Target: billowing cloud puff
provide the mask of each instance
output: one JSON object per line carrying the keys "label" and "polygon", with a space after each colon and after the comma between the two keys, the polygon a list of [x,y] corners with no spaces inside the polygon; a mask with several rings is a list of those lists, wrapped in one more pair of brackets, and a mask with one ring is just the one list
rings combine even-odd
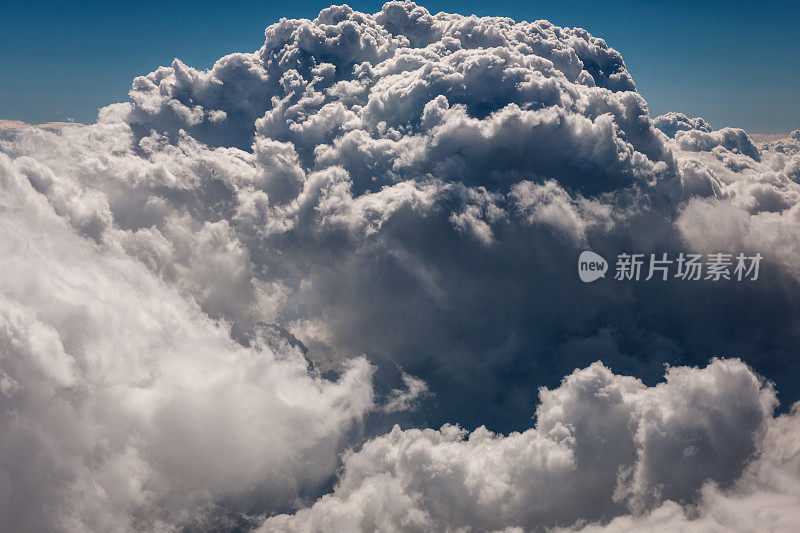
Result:
{"label": "billowing cloud puff", "polygon": [[[764,499],[793,505],[793,493],[769,474],[792,454],[766,460],[769,439],[794,432],[795,414],[772,419],[773,393],[755,375],[774,381],[785,409],[798,399],[800,292],[800,144],[796,135],[764,140],[677,113],[652,118],[618,51],[578,28],[430,12],[410,2],[390,2],[373,15],[334,5],[312,20],[283,20],[268,27],[260,50],[228,55],[203,72],[178,61],[134,80],[129,101],[103,108],[95,124],[48,129],[16,127],[1,132],[3,245],[0,404],[6,433],[0,439],[0,514],[14,528],[145,529],[191,526],[229,528],[276,524],[301,528],[335,518],[342,527],[486,527],[630,527],[659,520],[706,520],[724,527],[715,506]],[[613,262],[617,253],[760,253],[764,257],[758,281],[580,282],[575,273],[577,256],[589,248]],[[594,419],[607,424],[624,444],[611,446]],[[351,448],[332,493],[313,503],[333,485],[344,448]],[[715,356],[736,357],[696,370]],[[363,497],[379,486],[383,500]],[[573,498],[590,498],[592,503],[576,508]],[[535,427],[529,415],[539,401]]]}
{"label": "billowing cloud puff", "polygon": [[[771,418],[775,393],[738,360],[714,361],[705,369],[679,367],[668,369],[665,382],[650,388],[632,377],[616,376],[599,362],[571,374],[554,390],[541,389],[535,428],[501,437],[481,427],[471,433],[447,424],[439,430],[395,429],[364,444],[359,451],[345,455],[343,472],[333,492],[297,514],[269,518],[259,531],[394,531],[497,530],[514,527],[527,531],[572,524],[580,530],[585,522],[634,513],[630,518],[616,518],[612,529],[628,521],[642,527],[650,511],[650,522],[689,523],[677,502],[692,502],[700,491],[705,498],[730,499],[744,490],[733,483],[759,449],[766,454],[749,465],[746,477],[739,483],[751,485],[758,471],[798,463],[797,447],[792,445],[780,455],[769,448],[774,442],[786,420]],[[796,515],[798,509],[797,479],[787,475],[788,487],[775,487]],[[711,501],[709,507],[721,506],[723,502]],[[722,520],[730,526],[737,525],[731,520]]]}
{"label": "billowing cloud puff", "polygon": [[696,505],[683,507],[673,501],[667,501],[655,509],[638,516],[627,515],[615,518],[607,524],[592,524],[578,529],[587,533],[603,532],[654,531],[708,531],[713,532],[736,531],[793,531],[800,516],[800,456],[798,446],[798,413],[796,405],[791,412],[770,421],[766,434],[759,444],[759,457],[749,464],[740,478],[728,489],[709,481],[701,490]]}
{"label": "billowing cloud puff", "polygon": [[[124,120],[140,138],[153,130],[173,136],[184,130],[205,144],[249,149],[254,138],[265,137],[294,146],[299,163],[307,170],[337,165],[347,170],[358,192],[433,173],[472,184],[509,183],[525,175],[551,175],[576,188],[598,190],[623,185],[669,168],[672,162],[648,120],[645,101],[637,94],[619,53],[584,31],[559,28],[544,21],[529,23],[442,14],[432,16],[419,7],[389,2],[381,13],[371,17],[342,6],[325,9],[315,21],[285,20],[267,29],[265,46],[253,54],[234,54],[221,59],[207,72],[196,71],[177,60],[171,66],[135,80],[131,94],[134,103],[107,108],[105,120]],[[582,176],[594,174],[589,182]]]}
{"label": "billowing cloud puff", "polygon": [[119,531],[165,529],[222,501],[236,502],[233,510],[244,512],[253,507],[285,508],[298,495],[323,484],[334,468],[346,431],[372,407],[371,368],[364,358],[354,359],[335,383],[309,372],[303,354],[285,341],[254,333],[248,349],[232,340],[225,324],[211,320],[195,303],[180,296],[179,291],[156,277],[140,262],[119,251],[104,248],[77,235],[4,155],[0,155],[0,212],[2,240],[0,291],[0,477],[0,523],[6,531],[67,530]]}
{"label": "billowing cloud puff", "polygon": [[701,117],[697,117],[691,118],[682,113],[674,112],[669,112],[653,119],[654,126],[671,138],[675,138],[678,131],[691,131],[695,130],[707,133],[712,131],[711,126]]}

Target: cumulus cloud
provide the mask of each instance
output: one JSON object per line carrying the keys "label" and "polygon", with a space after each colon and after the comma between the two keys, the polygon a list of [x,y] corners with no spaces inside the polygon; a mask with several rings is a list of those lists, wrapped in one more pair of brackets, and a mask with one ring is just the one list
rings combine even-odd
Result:
{"label": "cumulus cloud", "polygon": [[[4,254],[0,378],[3,424],[14,429],[0,439],[0,514],[14,528],[145,529],[179,527],[249,527],[276,513],[287,513],[266,523],[308,527],[331,518],[343,527],[462,527],[469,519],[483,527],[635,527],[644,520],[717,520],[713,506],[743,500],[791,501],[791,491],[756,478],[773,428],[793,425],[794,414],[772,419],[772,392],[755,375],[774,381],[785,409],[800,397],[798,346],[800,150],[797,134],[763,139],[678,113],[652,118],[619,52],[579,27],[430,12],[410,2],[389,2],[375,15],[333,5],[313,20],[282,20],[268,27],[261,49],[224,56],[206,71],[175,61],[133,81],[129,101],[109,106],[87,127],[7,128],[0,136]],[[616,253],[761,253],[764,258],[759,282],[581,283],[574,274],[577,256],[590,248],[612,261]],[[333,493],[313,503],[334,481],[343,449],[351,447]],[[397,456],[381,457],[407,448],[420,450],[419,464]],[[713,355],[741,359],[714,363],[698,371]],[[739,399],[725,380],[751,391]],[[530,428],[531,408],[539,402],[537,423]],[[380,486],[380,499],[363,497]],[[582,508],[569,498],[591,498]],[[593,426],[595,418],[617,432]]]}
{"label": "cumulus cloud", "polygon": [[163,530],[223,500],[234,501],[237,512],[286,506],[303,491],[322,486],[333,469],[344,435],[372,406],[371,366],[362,358],[354,359],[335,383],[308,372],[307,363],[299,349],[272,350],[264,336],[254,336],[248,349],[232,341],[226,324],[213,320],[134,258],[81,238],[33,187],[31,183],[3,154],[0,158],[2,249],[0,289],[0,395],[2,434],[0,438],[0,522],[7,531],[60,530],[126,531],[134,528]]}
{"label": "cumulus cloud", "polygon": [[730,488],[722,488],[716,483],[709,481],[702,487],[697,503],[690,507],[683,507],[671,500],[644,514],[637,516],[627,515],[618,517],[605,524],[592,524],[578,529],[585,532],[620,531],[741,531],[790,531],[795,528],[800,510],[800,491],[798,465],[798,413],[796,404],[791,412],[771,420],[768,424],[766,434],[760,442],[758,458],[750,463],[739,480]]}
{"label": "cumulus cloud", "polygon": [[[366,442],[361,449],[345,456],[343,471],[334,491],[296,514],[268,518],[259,531],[434,531],[472,529],[485,531],[516,527],[526,531],[573,524],[579,530],[604,529],[583,523],[622,515],[606,526],[613,531],[656,525],[666,531],[677,525],[700,528],[713,519],[705,515],[716,513],[728,527],[740,525],[724,511],[736,498],[758,500],[749,493],[759,472],[797,463],[797,446],[790,445],[786,430],[797,433],[795,415],[774,419],[771,414],[776,402],[773,390],[738,360],[714,360],[704,369],[681,367],[668,368],[665,382],[649,388],[636,378],[615,375],[599,362],[571,374],[554,390],[541,389],[535,427],[518,434],[497,435],[481,427],[472,432],[447,424],[439,430],[399,429]],[[787,475],[788,486],[772,486],[789,513],[798,513],[797,480]],[[700,519],[686,517],[679,503],[690,503],[701,493]],[[776,439],[783,439],[783,453],[775,453]],[[788,524],[786,515],[771,516],[779,524]],[[748,472],[736,485],[735,481],[746,467]],[[765,454],[747,465],[759,450]]]}
{"label": "cumulus cloud", "polygon": [[682,113],[674,112],[669,112],[653,119],[654,126],[671,138],[675,138],[677,133],[681,131],[692,131],[694,130],[709,133],[712,131],[711,126],[701,117],[697,117],[691,118]]}

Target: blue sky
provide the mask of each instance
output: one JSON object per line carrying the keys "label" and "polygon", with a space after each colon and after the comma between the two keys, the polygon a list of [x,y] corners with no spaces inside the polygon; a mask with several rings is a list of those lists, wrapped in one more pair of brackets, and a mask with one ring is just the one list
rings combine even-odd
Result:
{"label": "blue sky", "polygon": [[[430,10],[507,16],[520,20],[548,19],[559,25],[583,27],[621,51],[641,93],[646,97],[653,115],[672,110],[705,117],[714,127],[737,126],[755,133],[781,133],[800,128],[800,58],[797,33],[800,22],[800,2],[749,3],[740,1],[696,3],[593,1],[529,2],[497,0],[486,1],[438,1],[420,2]],[[227,52],[256,50],[263,42],[263,29],[282,16],[311,18],[330,2],[222,2],[200,1],[159,2],[144,0],[136,3],[94,2],[27,2],[5,7],[0,26],[0,118],[37,122],[63,120],[94,121],[98,107],[126,99],[132,77],[147,73],[177,57],[195,67],[207,67]],[[383,2],[355,1],[348,4],[361,11],[376,12]]]}

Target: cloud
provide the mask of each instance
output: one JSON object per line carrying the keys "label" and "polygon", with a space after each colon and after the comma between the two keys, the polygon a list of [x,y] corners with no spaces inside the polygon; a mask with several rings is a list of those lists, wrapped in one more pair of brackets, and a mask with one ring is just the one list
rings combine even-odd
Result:
{"label": "cloud", "polygon": [[[6,349],[0,363],[3,417],[18,417],[26,431],[9,438],[0,488],[6,502],[35,501],[12,518],[40,529],[57,524],[78,529],[254,526],[269,515],[309,507],[288,520],[300,524],[330,502],[341,502],[341,519],[376,520],[384,508],[388,524],[450,523],[456,500],[428,507],[402,478],[344,473],[332,495],[311,506],[335,479],[342,451],[417,442],[457,449],[461,469],[496,449],[530,443],[522,457],[556,461],[546,484],[518,479],[522,491],[544,490],[541,507],[529,510],[508,495],[488,493],[469,518],[492,528],[529,520],[563,526],[665,517],[716,494],[728,499],[753,451],[763,451],[758,428],[773,425],[769,408],[728,422],[721,403],[697,430],[735,443],[727,456],[709,439],[690,468],[669,473],[677,445],[625,426],[629,456],[590,436],[546,435],[541,416],[532,430],[529,418],[541,385],[567,395],[567,384],[591,375],[623,389],[619,418],[681,436],[661,410],[697,418],[699,406],[680,406],[672,382],[702,380],[728,367],[736,378],[773,380],[786,408],[800,397],[797,360],[800,278],[797,231],[800,155],[798,137],[760,138],[677,113],[652,118],[619,52],[580,28],[430,12],[410,2],[389,2],[375,15],[333,5],[313,20],[282,20],[268,27],[261,49],[222,57],[207,71],[177,61],[133,81],[130,101],[109,106],[87,127],[15,129],[0,136],[3,178],[9,192],[2,198],[7,269],[0,272],[9,326],[0,335]],[[586,286],[574,274],[578,255],[588,248],[610,260],[618,253],[761,253],[764,259],[758,283],[615,282],[612,275]],[[577,494],[603,494],[583,512],[556,497],[558,479]],[[719,361],[703,371],[686,370],[715,356],[736,357],[747,364]],[[407,429],[458,424],[462,429],[389,431],[396,422]],[[605,451],[611,455],[584,469],[585,454]],[[588,398],[584,406],[599,419],[611,415]],[[358,499],[371,486],[384,488],[380,499]],[[564,435],[581,425],[566,414],[561,423]],[[668,384],[655,386],[669,364]],[[582,488],[579,471],[594,475]]]}
{"label": "cloud", "polygon": [[[771,445],[777,438],[789,445],[788,432],[797,433],[796,415],[771,418],[776,401],[773,390],[738,360],[714,360],[705,368],[675,367],[668,369],[665,382],[649,388],[636,378],[616,375],[599,362],[571,374],[554,390],[541,389],[535,427],[518,434],[497,435],[481,427],[472,432],[447,424],[439,430],[399,429],[366,442],[361,449],[345,456],[344,468],[333,492],[295,514],[269,518],[259,531],[378,530],[430,531],[467,529],[494,530],[515,527],[527,530],[574,524],[582,531],[581,523],[618,516],[608,527],[614,532],[629,524],[665,527],[666,523],[698,528],[706,521],[705,514],[719,511],[731,498],[756,499],[743,491],[757,473],[797,462],[796,445],[777,455]],[[787,475],[792,491],[774,487],[790,512],[798,513],[797,482]],[[700,492],[703,505],[697,522],[684,517],[679,503],[692,504]],[[736,522],[722,515],[724,525],[737,527]],[[745,468],[747,472],[737,486],[733,484]],[[765,454],[748,464],[759,450]]]}
{"label": "cloud", "polygon": [[319,488],[334,469],[346,432],[372,408],[371,368],[364,358],[355,358],[335,383],[307,370],[307,362],[297,349],[272,350],[264,337],[254,336],[249,349],[232,341],[226,324],[211,320],[195,304],[128,255],[85,239],[73,231],[4,155],[0,155],[2,250],[0,288],[0,395],[2,434],[0,438],[0,517],[4,529],[17,531],[50,529],[112,531],[165,529],[221,501],[236,502],[233,509],[245,513],[250,507],[279,509],[286,506],[302,492]]}
{"label": "cloud", "polygon": [[675,138],[677,133],[681,131],[692,131],[694,130],[709,133],[712,131],[711,126],[701,117],[697,117],[691,118],[682,113],[672,112],[653,118],[653,125],[671,138]]}
{"label": "cloud", "polygon": [[422,380],[403,372],[402,379],[405,389],[394,389],[390,392],[387,403],[382,408],[387,412],[403,411],[410,409],[414,404],[414,402],[428,394],[428,385]]}
{"label": "cloud", "polygon": [[637,516],[625,515],[614,519],[605,525],[595,524],[577,528],[582,532],[618,531],[640,531],[644,529],[655,531],[695,530],[700,531],[789,531],[794,528],[800,511],[800,486],[798,482],[798,449],[797,444],[798,414],[796,405],[791,412],[771,420],[766,433],[759,446],[759,456],[747,466],[741,478],[731,487],[724,489],[709,481],[701,490],[696,505],[684,508],[673,501],[667,501],[650,512]]}
{"label": "cloud", "polygon": [[34,127],[35,128],[40,128],[48,130],[58,130],[67,126],[84,126],[84,124],[72,122],[50,122],[32,125],[21,121],[0,119],[0,135],[26,128]]}

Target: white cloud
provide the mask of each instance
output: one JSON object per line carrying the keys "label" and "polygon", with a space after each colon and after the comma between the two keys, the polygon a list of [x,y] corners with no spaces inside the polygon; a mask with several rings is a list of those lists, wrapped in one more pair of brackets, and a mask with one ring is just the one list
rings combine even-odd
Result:
{"label": "white cloud", "polygon": [[622,531],[705,531],[712,532],[735,531],[790,531],[794,529],[800,516],[800,483],[798,437],[800,423],[796,406],[791,412],[769,421],[767,433],[760,443],[758,457],[748,465],[740,479],[732,487],[722,488],[710,481],[702,488],[697,504],[685,508],[672,501],[666,501],[660,506],[640,516],[627,515],[615,518],[606,525],[594,524],[578,528],[581,532]]}
{"label": "white cloud", "polygon": [[[471,433],[450,424],[438,430],[399,429],[366,442],[361,449],[345,456],[344,468],[333,492],[295,514],[268,518],[261,531],[377,531],[498,530],[513,526],[528,530],[606,519],[632,512],[630,517],[614,519],[609,528],[615,531],[632,523],[639,527],[674,525],[701,529],[707,517],[692,521],[676,501],[691,504],[700,489],[711,514],[744,489],[738,485],[750,483],[750,475],[798,462],[797,446],[791,446],[787,432],[797,434],[796,416],[771,418],[776,401],[773,390],[738,360],[714,360],[704,369],[677,367],[668,369],[665,382],[648,388],[635,378],[615,375],[600,363],[572,373],[554,390],[542,389],[534,427],[521,433],[496,435],[482,427]],[[779,507],[787,505],[787,513],[799,512],[795,481],[787,474],[788,487],[773,486]],[[774,452],[774,440],[783,438],[783,453]],[[736,522],[723,516],[723,523],[736,530]],[[737,486],[733,484],[745,468],[747,472]],[[786,523],[782,515],[777,516],[778,523]]]}
{"label": "white cloud", "polygon": [[0,183],[2,187],[0,277],[0,362],[2,380],[0,455],[2,524],[5,530],[95,530],[164,529],[221,500],[234,499],[242,512],[250,505],[279,509],[303,492],[323,484],[334,469],[345,432],[372,407],[371,368],[364,358],[355,358],[335,384],[308,373],[306,360],[297,349],[276,353],[257,338],[249,349],[233,342],[224,324],[211,320],[197,307],[131,257],[76,235],[4,155],[0,155]]}

